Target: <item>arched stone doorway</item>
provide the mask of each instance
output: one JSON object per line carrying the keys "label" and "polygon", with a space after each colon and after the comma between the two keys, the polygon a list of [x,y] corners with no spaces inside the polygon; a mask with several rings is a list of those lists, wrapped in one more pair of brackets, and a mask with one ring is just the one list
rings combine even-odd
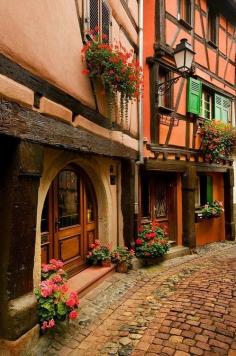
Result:
{"label": "arched stone doorway", "polygon": [[42,213],[41,226],[41,257],[42,263],[46,263],[52,258],[61,259],[64,263],[65,270],[71,275],[76,273],[86,267],[86,257],[89,246],[97,237],[98,232],[97,229],[97,203],[95,193],[91,182],[88,176],[81,168],[74,164],[69,164],[59,172],[52,182],[46,197]]}

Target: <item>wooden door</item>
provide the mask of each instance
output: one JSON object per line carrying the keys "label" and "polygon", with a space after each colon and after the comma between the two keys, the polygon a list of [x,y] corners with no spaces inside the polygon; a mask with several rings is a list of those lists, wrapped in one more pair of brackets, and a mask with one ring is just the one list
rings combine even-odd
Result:
{"label": "wooden door", "polygon": [[89,246],[97,237],[97,217],[96,200],[92,185],[84,172],[76,167],[69,165],[66,169],[62,170],[54,180],[46,198],[43,211],[41,228],[42,230],[42,262],[46,263],[52,258],[61,259],[64,263],[65,270],[71,275],[86,267],[86,257]]}
{"label": "wooden door", "polygon": [[151,178],[150,185],[150,195],[151,211],[151,215],[152,219],[159,221],[162,225],[167,227],[169,239],[176,242],[176,235],[177,223],[176,219],[177,215],[176,198],[176,178],[174,175],[160,174],[154,174],[149,178]]}

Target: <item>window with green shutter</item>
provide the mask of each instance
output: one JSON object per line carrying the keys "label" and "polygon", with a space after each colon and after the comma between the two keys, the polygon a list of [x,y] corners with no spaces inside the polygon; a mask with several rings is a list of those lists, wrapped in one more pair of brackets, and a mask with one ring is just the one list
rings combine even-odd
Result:
{"label": "window with green shutter", "polygon": [[203,176],[200,176],[200,204],[203,205],[207,203],[212,203],[213,201],[213,180],[212,176],[205,175],[201,175]]}
{"label": "window with green shutter", "polygon": [[188,81],[188,85],[187,104],[187,112],[198,115],[200,114],[201,103],[202,89],[202,82],[196,79],[190,77]]}
{"label": "window with green shutter", "polygon": [[214,101],[214,118],[218,120],[222,121],[226,123],[230,121],[230,112],[231,106],[230,99],[227,98],[218,94],[215,94]]}

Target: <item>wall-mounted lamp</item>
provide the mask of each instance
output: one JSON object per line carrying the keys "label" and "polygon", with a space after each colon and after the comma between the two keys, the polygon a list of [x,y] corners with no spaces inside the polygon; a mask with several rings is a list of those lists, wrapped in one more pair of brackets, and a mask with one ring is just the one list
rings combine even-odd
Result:
{"label": "wall-mounted lamp", "polygon": [[176,65],[177,72],[181,73],[180,74],[180,75],[176,77],[159,84],[157,84],[157,91],[159,95],[163,95],[169,90],[171,86],[177,82],[181,77],[187,78],[190,74],[192,69],[192,65],[193,57],[195,53],[192,48],[191,44],[188,43],[187,39],[181,39],[180,43],[178,44],[174,50],[174,57]]}

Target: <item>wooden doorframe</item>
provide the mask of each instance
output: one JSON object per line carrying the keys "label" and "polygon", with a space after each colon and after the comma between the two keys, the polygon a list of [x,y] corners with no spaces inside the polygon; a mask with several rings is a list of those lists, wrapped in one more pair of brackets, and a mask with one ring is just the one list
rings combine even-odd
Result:
{"label": "wooden doorframe", "polygon": [[[48,233],[42,233],[41,236],[48,236],[49,249],[48,253],[49,259],[52,258],[60,259],[59,252],[59,238],[56,238],[56,234],[58,233],[60,229],[57,230],[56,225],[57,220],[58,222],[58,178],[60,173],[64,171],[70,170],[76,173],[79,178],[79,184],[78,188],[80,191],[80,225],[75,225],[75,228],[80,226],[81,229],[79,233],[81,235],[80,242],[81,259],[83,262],[86,261],[86,256],[89,243],[87,241],[89,231],[94,231],[95,238],[98,238],[98,209],[96,193],[93,184],[88,176],[84,170],[80,167],[73,163],[66,166],[61,170],[58,173],[52,182],[49,188],[46,199],[48,199],[48,219],[49,229]],[[90,224],[87,220],[87,207],[86,190],[90,191],[91,198],[94,209],[94,219]],[[72,272],[71,275],[77,273],[88,266],[84,262],[82,266],[78,266],[74,272],[72,268]],[[67,228],[71,229],[73,234],[73,226]],[[88,226],[93,228],[89,230]],[[63,235],[63,231],[61,230],[61,231]]]}
{"label": "wooden doorframe", "polygon": [[[172,193],[169,188],[167,192],[167,203],[171,203],[169,198],[170,196],[172,201],[172,205],[171,210],[168,205],[168,213],[172,214],[168,217],[168,222],[171,229],[170,231],[171,239],[177,242],[177,173],[171,173],[163,171],[164,172],[148,171],[144,170],[140,176],[140,181],[142,180],[143,174],[147,176],[149,184],[149,208],[150,214],[149,219],[142,219],[141,212],[142,209],[140,209],[139,223],[144,223],[155,219],[154,212],[154,200],[155,198],[153,192],[153,186],[159,177],[166,177],[172,186]],[[142,184],[140,184],[139,198],[141,202],[141,195]],[[142,201],[141,204],[142,206]]]}

